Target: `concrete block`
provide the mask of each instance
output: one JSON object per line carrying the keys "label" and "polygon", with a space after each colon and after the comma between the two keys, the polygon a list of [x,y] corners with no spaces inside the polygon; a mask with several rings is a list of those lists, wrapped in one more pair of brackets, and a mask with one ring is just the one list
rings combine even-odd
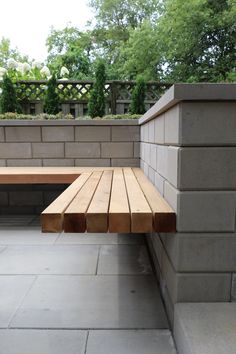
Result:
{"label": "concrete block", "polygon": [[236,271],[236,233],[223,233],[178,233],[174,234],[161,234],[161,239],[165,249],[175,269],[180,272],[218,272],[222,271],[225,272]]}
{"label": "concrete block", "polygon": [[165,280],[172,303],[181,302],[213,302],[230,301],[231,279],[231,273],[190,273],[192,272],[184,273],[178,273],[176,271],[171,263],[159,237],[156,235],[156,242],[158,245],[158,252],[156,252],[162,275]]}
{"label": "concrete block", "polygon": [[153,184],[155,183],[155,170],[153,169],[149,166],[148,173],[148,177]]}
{"label": "concrete block", "polygon": [[101,143],[101,157],[110,158],[128,158],[133,157],[133,143],[127,142],[123,143],[117,142],[114,142],[110,143]]}
{"label": "concrete block", "polygon": [[177,145],[179,144],[180,128],[180,119],[182,103],[180,103],[171,108],[165,112],[165,127],[164,140],[165,144],[170,144]]}
{"label": "concrete block", "polygon": [[64,157],[64,143],[33,143],[32,145],[33,157],[38,158],[60,158]]}
{"label": "concrete block", "polygon": [[149,166],[150,164],[150,148],[151,144],[147,143],[144,143],[144,160]]}
{"label": "concrete block", "polygon": [[157,160],[157,171],[162,177],[167,178],[168,172],[168,148],[169,147],[165,146],[158,145],[157,148],[158,159]]}
{"label": "concrete block", "polygon": [[57,142],[74,141],[74,127],[72,126],[56,126],[52,127],[42,127],[42,141],[49,142]]}
{"label": "concrete block", "polygon": [[182,128],[180,145],[202,145],[206,146],[235,145],[236,119],[235,121],[236,102],[228,102],[183,102],[181,105],[182,109],[181,122]]}
{"label": "concrete block", "polygon": [[4,206],[8,205],[8,193],[6,192],[0,191],[0,206]]}
{"label": "concrete block", "polygon": [[25,167],[36,166],[34,167],[40,166],[38,167],[42,166],[42,160],[40,159],[8,159],[6,162],[7,166],[10,167]]}
{"label": "concrete block", "polygon": [[152,169],[156,170],[157,166],[157,146],[154,144],[150,144],[150,158],[149,156],[150,165],[152,168]]}
{"label": "concrete block", "polygon": [[148,142],[149,142],[149,127],[147,122],[146,125],[145,123],[142,127],[143,131],[143,140],[141,141]]}
{"label": "concrete block", "polygon": [[6,127],[5,126],[6,142],[37,142],[41,141],[41,134],[40,127],[34,126],[28,126],[22,127],[16,126]]}
{"label": "concrete block", "polygon": [[233,274],[232,275],[232,281],[231,296],[231,301],[236,302],[236,273],[235,273]]}
{"label": "concrete block", "polygon": [[43,166],[47,166],[51,167],[50,166],[54,167],[67,166],[73,166],[75,165],[74,160],[75,159],[43,159]]}
{"label": "concrete block", "polygon": [[[164,198],[177,213],[178,201],[179,191],[175,188],[169,183],[165,179],[164,184]],[[179,209],[178,207],[178,211],[179,213]]]}
{"label": "concrete block", "polygon": [[177,348],[179,354],[235,354],[236,342],[235,330],[236,324],[236,303],[196,303],[194,304],[179,304],[175,305],[174,336]]}
{"label": "concrete block", "polygon": [[156,121],[152,120],[148,122],[148,130],[149,128],[148,137],[148,142],[150,143],[154,143],[155,141],[155,122]]}
{"label": "concrete block", "polygon": [[142,142],[140,144],[140,158],[143,160],[145,160],[145,144],[146,143]]}
{"label": "concrete block", "polygon": [[140,165],[140,160],[136,158],[132,159],[111,159],[111,166],[114,167],[139,167]]}
{"label": "concrete block", "polygon": [[164,144],[164,114],[163,114],[158,117],[154,119],[155,129],[155,135],[154,142],[157,144]]}
{"label": "concrete block", "polygon": [[134,157],[136,158],[140,158],[140,143],[134,142]]}
{"label": "concrete block", "polygon": [[38,191],[11,191],[13,192],[9,192],[9,205],[12,206],[34,206],[43,205],[43,197],[42,192]]}
{"label": "concrete block", "polygon": [[164,194],[164,183],[165,179],[160,175],[156,172],[155,173],[155,179],[154,183],[159,192],[163,197]]}
{"label": "concrete block", "polygon": [[75,159],[75,166],[86,167],[110,167],[111,165],[110,159],[102,159],[99,158],[95,159]]}
{"label": "concrete block", "polygon": [[[80,127],[75,127],[75,140],[78,141],[85,142],[92,141],[90,142],[110,141],[111,139],[111,128],[107,126],[101,126],[103,127],[95,126],[78,126]],[[133,127],[125,127],[125,129],[131,128]]]}
{"label": "concrete block", "polygon": [[0,143],[0,158],[31,158],[31,144],[29,143]]}
{"label": "concrete block", "polygon": [[235,193],[231,192],[217,192],[179,192],[177,218],[177,230],[181,232],[234,232],[235,228]]}
{"label": "concrete block", "polygon": [[65,156],[68,158],[99,158],[100,156],[100,144],[98,143],[65,143]]}
{"label": "concrete block", "polygon": [[114,126],[110,129],[112,129],[112,141],[126,141],[130,142],[135,141],[140,141],[140,127],[138,126]]}
{"label": "concrete block", "polygon": [[157,150],[157,172],[163,177],[168,180],[171,184],[177,188],[178,184],[178,154],[179,148],[175,147],[171,147],[163,146],[158,145]]}
{"label": "concrete block", "polygon": [[179,168],[180,178],[179,185],[180,189],[187,190],[206,189],[210,190],[214,189],[219,190],[232,189],[236,189],[236,147],[221,148],[215,147],[208,147],[204,148],[180,148],[180,164]]}
{"label": "concrete block", "polygon": [[4,142],[5,141],[4,134],[4,128],[2,127],[0,127],[0,142]]}

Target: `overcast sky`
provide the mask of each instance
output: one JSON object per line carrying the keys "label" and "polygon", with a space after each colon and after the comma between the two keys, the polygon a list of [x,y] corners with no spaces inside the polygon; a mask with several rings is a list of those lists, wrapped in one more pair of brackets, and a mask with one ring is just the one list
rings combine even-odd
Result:
{"label": "overcast sky", "polygon": [[92,19],[94,15],[91,10],[87,5],[88,0],[37,0],[1,0],[1,6],[0,29],[0,38],[5,37],[10,39],[12,47],[18,47],[18,48],[22,54],[27,54],[31,58],[42,61],[46,58],[47,54],[46,46],[45,45],[46,39],[50,31],[50,27],[53,26],[57,29],[63,29],[69,22],[81,29],[84,29],[87,21]]}

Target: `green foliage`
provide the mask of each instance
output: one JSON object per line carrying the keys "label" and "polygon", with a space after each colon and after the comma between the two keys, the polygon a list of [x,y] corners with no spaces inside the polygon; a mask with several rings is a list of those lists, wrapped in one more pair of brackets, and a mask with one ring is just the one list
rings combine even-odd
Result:
{"label": "green foliage", "polygon": [[178,0],[166,0],[164,13],[157,27],[160,46],[166,65],[164,75],[174,81],[182,81],[193,82],[210,81],[210,82],[227,80],[228,73],[232,71],[235,67],[236,27],[235,17],[236,13],[236,4],[235,0],[190,0],[186,1]]}
{"label": "green foliage", "polygon": [[96,72],[96,78],[91,94],[88,107],[89,114],[92,118],[96,117],[100,117],[104,116],[105,112],[105,83],[106,79],[105,66],[103,62],[99,62]]}
{"label": "green foliage", "polygon": [[92,38],[90,32],[83,32],[79,31],[76,27],[69,26],[61,30],[57,30],[51,27],[51,31],[47,39],[47,45],[49,54],[47,59],[48,65],[53,72],[59,77],[61,67],[65,66],[69,71],[69,78],[78,79],[87,79],[91,76],[92,68],[90,54],[92,47]]}
{"label": "green foliage", "polygon": [[2,91],[0,103],[0,110],[2,113],[13,112],[20,112],[20,107],[18,102],[17,101],[16,91],[13,83],[10,78],[6,75],[4,75],[2,85]]}
{"label": "green foliage", "polygon": [[132,96],[132,100],[130,109],[132,114],[144,114],[146,110],[144,100],[145,102],[146,89],[146,85],[144,79],[141,77],[140,76],[137,80],[135,88],[133,89]]}
{"label": "green foliage", "polygon": [[159,44],[157,36],[156,27],[149,21],[144,21],[140,27],[134,30],[130,30],[130,36],[128,42],[121,47],[120,52],[120,57],[123,63],[119,68],[119,72],[122,77],[126,79],[135,79],[138,75],[142,75],[146,81],[150,81],[159,80],[161,76],[162,72],[161,60],[161,53],[159,49]]}
{"label": "green foliage", "polygon": [[11,48],[11,45],[10,40],[4,37],[2,37],[0,41],[0,67],[6,65],[8,60],[11,58],[23,62],[28,60],[28,57],[20,54],[20,52],[15,48]]}
{"label": "green foliage", "polygon": [[55,76],[54,74],[48,82],[48,87],[46,92],[44,108],[45,112],[49,114],[56,115],[58,112],[59,114],[59,106],[60,102],[58,93],[57,92],[57,81]]}

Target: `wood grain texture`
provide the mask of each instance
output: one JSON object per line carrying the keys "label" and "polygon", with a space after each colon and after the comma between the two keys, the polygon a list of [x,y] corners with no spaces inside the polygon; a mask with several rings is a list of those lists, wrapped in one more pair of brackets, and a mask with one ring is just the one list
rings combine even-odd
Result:
{"label": "wood grain texture", "polygon": [[124,174],[126,185],[129,203],[131,215],[131,233],[141,233],[152,232],[153,228],[152,221],[153,217],[152,215],[152,211],[149,206],[136,178],[131,168],[124,168]]}
{"label": "wood grain texture", "polygon": [[139,184],[153,212],[154,220],[154,230],[157,232],[176,232],[176,214],[174,211],[160,194],[152,183],[148,179],[144,174],[142,170],[138,168],[134,168],[133,170]]}
{"label": "wood grain texture", "polygon": [[42,232],[61,232],[63,229],[63,225],[64,213],[69,204],[72,202],[76,195],[88,179],[92,173],[83,173],[56,199],[42,212],[41,216]]}
{"label": "wood grain texture", "polygon": [[86,217],[87,232],[107,232],[108,228],[108,214],[110,198],[113,171],[104,171],[93,197],[93,198],[87,212]]}
{"label": "wood grain texture", "polygon": [[114,233],[129,233],[131,229],[131,223],[130,212],[125,182],[122,168],[116,169],[113,173],[113,177],[111,193],[109,212],[109,232]]}
{"label": "wood grain texture", "polygon": [[102,172],[93,172],[90,177],[84,185],[68,207],[64,214],[64,231],[73,233],[74,232],[86,232],[86,214],[96,189],[102,176]]}

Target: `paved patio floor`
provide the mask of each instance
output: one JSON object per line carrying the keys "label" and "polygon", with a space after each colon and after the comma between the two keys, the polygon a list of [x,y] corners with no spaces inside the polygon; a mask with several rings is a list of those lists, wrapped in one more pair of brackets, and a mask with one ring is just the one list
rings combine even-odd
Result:
{"label": "paved patio floor", "polygon": [[0,216],[0,354],[157,354],[176,354],[165,312],[152,268],[143,235],[112,234],[41,234],[38,217],[28,216]]}

